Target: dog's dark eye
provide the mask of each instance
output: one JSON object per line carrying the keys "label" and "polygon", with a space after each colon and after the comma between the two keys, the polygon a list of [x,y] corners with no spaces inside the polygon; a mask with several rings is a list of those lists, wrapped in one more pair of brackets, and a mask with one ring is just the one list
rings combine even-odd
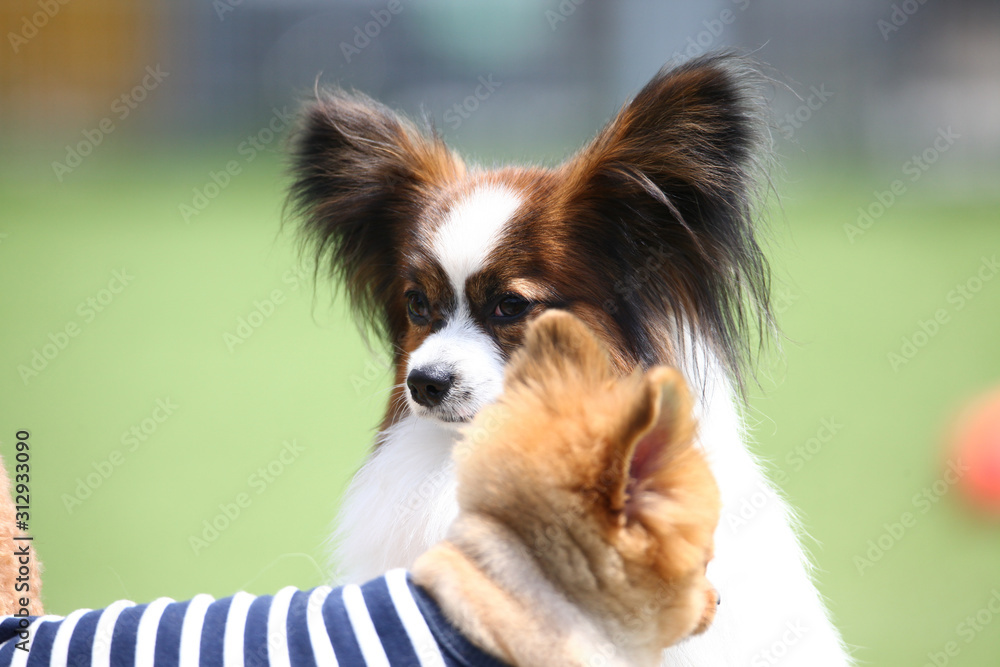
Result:
{"label": "dog's dark eye", "polygon": [[407,308],[410,319],[415,323],[420,324],[425,324],[428,320],[430,316],[430,309],[425,295],[418,291],[408,291],[405,295],[407,299]]}
{"label": "dog's dark eye", "polygon": [[508,319],[516,318],[526,313],[531,305],[529,301],[517,295],[506,295],[497,304],[492,314],[493,318]]}

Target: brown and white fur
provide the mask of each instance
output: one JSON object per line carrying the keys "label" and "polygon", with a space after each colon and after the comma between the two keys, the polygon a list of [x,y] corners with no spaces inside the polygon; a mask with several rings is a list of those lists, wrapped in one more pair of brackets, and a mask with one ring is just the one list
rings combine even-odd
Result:
{"label": "brown and white fur", "polygon": [[481,410],[454,451],[459,513],[444,540],[416,560],[412,578],[435,598],[447,617],[473,642],[508,664],[537,666],[606,665],[657,665],[662,649],[709,627],[719,598],[706,576],[720,504],[718,489],[704,456],[694,444],[693,404],[680,373],[663,366],[621,378],[602,345],[576,317],[557,311],[544,314],[529,326],[523,347],[514,353],[505,371],[504,391],[498,402]]}
{"label": "brown and white fur", "polygon": [[[418,555],[441,539],[457,512],[452,454],[461,426],[499,396],[505,366],[522,341],[528,323],[550,308],[569,311],[586,323],[605,344],[619,373],[665,364],[680,368],[694,390],[700,438],[721,490],[723,507],[711,575],[725,602],[710,631],[665,653],[666,665],[769,664],[761,653],[785,635],[789,624],[805,629],[787,649],[788,661],[818,667],[847,665],[849,660],[810,577],[810,566],[796,535],[793,515],[747,448],[739,408],[744,364],[757,332],[769,328],[769,271],[757,239],[754,204],[766,134],[755,70],[738,56],[711,55],[659,73],[577,154],[556,168],[510,167],[491,170],[468,166],[437,137],[369,98],[337,90],[321,94],[307,107],[295,145],[291,207],[322,265],[343,283],[361,322],[391,345],[395,383],[374,449],[345,494],[333,539],[341,578],[360,582],[389,568],[411,566]],[[755,515],[744,520],[739,509],[753,499]]]}

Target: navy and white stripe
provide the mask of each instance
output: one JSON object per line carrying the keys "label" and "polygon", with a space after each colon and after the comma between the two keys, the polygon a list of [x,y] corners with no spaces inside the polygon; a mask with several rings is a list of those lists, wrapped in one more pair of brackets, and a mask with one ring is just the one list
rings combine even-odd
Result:
{"label": "navy and white stripe", "polygon": [[0,666],[23,667],[154,667],[266,667],[392,666],[447,667],[502,667],[502,663],[469,642],[453,627],[427,593],[413,584],[405,570],[394,570],[361,586],[321,587],[306,592],[287,587],[273,596],[255,597],[244,592],[218,601],[204,594],[184,603],[162,598],[141,606],[122,600],[103,610],[77,610],[64,618],[55,616],[29,617],[26,641],[21,635],[20,618],[0,616]]}

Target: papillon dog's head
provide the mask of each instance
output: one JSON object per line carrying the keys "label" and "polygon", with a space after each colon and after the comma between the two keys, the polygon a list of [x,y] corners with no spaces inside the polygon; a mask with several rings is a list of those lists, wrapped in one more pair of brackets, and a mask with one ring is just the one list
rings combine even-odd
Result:
{"label": "papillon dog's head", "polygon": [[578,154],[556,168],[516,167],[488,170],[467,166],[441,139],[367,97],[338,90],[322,93],[307,107],[295,144],[291,204],[320,263],[343,281],[357,314],[393,346],[396,384],[385,427],[406,407],[416,415],[446,422],[466,422],[501,392],[505,362],[521,342],[527,323],[549,308],[570,310],[603,340],[620,372],[670,361],[689,335],[703,341],[738,378],[749,328],[767,317],[768,273],[751,218],[763,134],[753,68],[739,57],[715,54],[657,74]]}

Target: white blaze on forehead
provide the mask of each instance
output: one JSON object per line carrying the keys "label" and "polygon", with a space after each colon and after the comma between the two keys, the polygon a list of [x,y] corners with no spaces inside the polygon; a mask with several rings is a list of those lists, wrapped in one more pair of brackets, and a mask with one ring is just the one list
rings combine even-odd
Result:
{"label": "white blaze on forehead", "polygon": [[436,233],[433,244],[433,250],[438,261],[448,276],[452,286],[459,298],[464,294],[464,284],[468,277],[483,267],[487,257],[499,240],[506,224],[523,201],[512,189],[498,186],[485,186],[477,189],[454,206]]}

